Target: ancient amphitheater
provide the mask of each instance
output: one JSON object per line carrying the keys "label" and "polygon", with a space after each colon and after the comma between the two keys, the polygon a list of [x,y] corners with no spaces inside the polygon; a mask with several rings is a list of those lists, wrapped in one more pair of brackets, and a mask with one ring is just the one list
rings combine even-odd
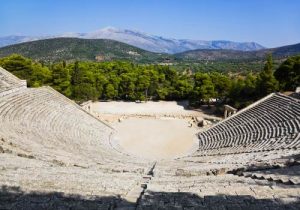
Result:
{"label": "ancient amphitheater", "polygon": [[300,209],[300,100],[277,93],[271,94],[243,110],[198,134],[199,142],[199,149],[190,155],[174,159],[151,161],[134,157],[117,150],[111,145],[110,137],[114,132],[113,128],[91,115],[73,102],[49,87],[33,88],[26,88],[26,84],[3,69],[0,70],[0,209],[225,209]]}

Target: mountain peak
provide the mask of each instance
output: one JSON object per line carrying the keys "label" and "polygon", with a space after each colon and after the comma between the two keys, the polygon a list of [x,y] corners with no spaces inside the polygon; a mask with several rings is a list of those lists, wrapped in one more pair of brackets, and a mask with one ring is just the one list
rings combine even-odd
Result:
{"label": "mountain peak", "polygon": [[102,28],[96,31],[101,31],[114,32],[121,30],[117,28],[112,26],[109,26]]}
{"label": "mountain peak", "polygon": [[141,36],[139,35],[146,36],[153,36],[151,35],[150,35],[144,32],[138,31],[140,30],[130,29],[124,29],[111,26],[107,26],[107,27],[102,28],[93,32],[87,34],[106,33],[120,33],[136,35]]}

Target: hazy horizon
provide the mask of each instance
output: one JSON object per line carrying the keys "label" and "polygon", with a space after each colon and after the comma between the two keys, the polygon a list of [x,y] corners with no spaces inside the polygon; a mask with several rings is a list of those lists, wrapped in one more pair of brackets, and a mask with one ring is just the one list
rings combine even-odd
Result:
{"label": "hazy horizon", "polygon": [[124,29],[135,30],[149,34],[168,38],[202,40],[228,40],[238,42],[255,42],[269,48],[299,43],[300,41],[300,14],[298,11],[300,8],[300,2],[291,0],[287,1],[281,0],[262,0],[246,1],[230,0],[225,2],[220,0],[206,1],[181,1],[177,0],[173,1],[168,0],[164,1],[153,0],[147,1],[136,1],[138,0],[126,1],[115,0],[109,1],[90,1],[86,2],[81,0],[74,1],[68,0],[63,1],[51,0],[42,1],[30,0],[27,1],[13,0],[1,3],[0,14],[0,22],[2,29],[0,32],[0,36],[19,35],[31,36],[54,35],[71,32],[78,33],[85,33],[95,31],[105,27],[113,27]]}

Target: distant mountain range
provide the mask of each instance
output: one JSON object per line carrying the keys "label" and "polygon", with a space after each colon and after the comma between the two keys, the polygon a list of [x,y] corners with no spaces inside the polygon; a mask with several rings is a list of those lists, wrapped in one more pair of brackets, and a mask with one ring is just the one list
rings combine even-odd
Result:
{"label": "distant mountain range", "polygon": [[176,58],[179,59],[187,61],[193,61],[214,60],[219,60],[217,61],[224,60],[261,60],[265,59],[267,54],[272,54],[273,58],[276,59],[283,59],[288,57],[289,56],[297,55],[300,54],[300,43],[297,44],[284,46],[276,48],[263,49],[255,51],[246,51],[226,50],[222,49],[216,50],[205,49],[188,51],[176,54]]}
{"label": "distant mountain range", "polygon": [[271,53],[275,59],[283,59],[292,55],[300,54],[300,43],[298,44],[269,49],[263,49],[255,51],[242,51],[218,49],[203,49],[188,51],[171,55],[170,54],[150,52],[121,42],[107,39],[90,39],[68,38],[55,38],[21,43],[0,48],[0,58],[15,53],[37,60],[42,60],[47,62],[60,61],[64,60],[69,61],[79,60],[96,61],[125,60],[129,60],[133,62],[144,63],[174,63],[183,62],[214,61],[234,60],[237,61],[265,61],[266,55]]}
{"label": "distant mountain range", "polygon": [[119,29],[112,27],[107,27],[93,32],[87,33],[67,33],[58,35],[44,36],[10,36],[0,37],[0,47],[31,41],[53,38],[69,37],[73,38],[92,39],[108,39],[117,41],[131,45],[152,52],[173,54],[191,50],[202,49],[225,49],[229,50],[250,51],[264,49],[264,47],[254,42],[235,42],[231,41],[221,40],[206,41],[200,40],[178,39],[166,38],[160,36],[150,35],[149,34],[133,30],[123,29]]}

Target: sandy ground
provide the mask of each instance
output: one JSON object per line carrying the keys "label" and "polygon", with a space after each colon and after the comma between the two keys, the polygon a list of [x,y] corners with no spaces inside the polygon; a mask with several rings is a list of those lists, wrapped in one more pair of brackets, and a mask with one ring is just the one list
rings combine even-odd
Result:
{"label": "sandy ground", "polygon": [[113,137],[112,141],[115,141],[128,153],[135,156],[153,160],[164,159],[168,159],[183,156],[197,149],[198,142],[196,136],[197,129],[188,127],[188,121],[184,119],[152,119],[130,118],[114,125],[116,132]]}
{"label": "sandy ground", "polygon": [[108,114],[131,115],[197,115],[201,114],[199,111],[187,110],[187,102],[184,101],[180,102],[171,101],[169,102],[163,101],[155,102],[151,101],[144,103],[126,102],[112,101],[110,102],[95,102],[91,104],[91,110],[95,112]]}
{"label": "sandy ground", "polygon": [[198,141],[196,135],[200,128],[195,123],[195,116],[197,119],[210,118],[215,118],[213,115],[207,115],[207,109],[205,113],[201,110],[189,110],[187,101],[177,102],[173,101],[169,102],[164,101],[154,102],[150,101],[145,103],[111,101],[109,102],[96,102],[89,104],[90,110],[93,114],[103,121],[111,125],[115,130],[111,140],[112,145],[116,145],[115,149],[120,149],[124,152],[129,154],[148,159],[168,159],[183,156],[195,150],[198,145]]}

